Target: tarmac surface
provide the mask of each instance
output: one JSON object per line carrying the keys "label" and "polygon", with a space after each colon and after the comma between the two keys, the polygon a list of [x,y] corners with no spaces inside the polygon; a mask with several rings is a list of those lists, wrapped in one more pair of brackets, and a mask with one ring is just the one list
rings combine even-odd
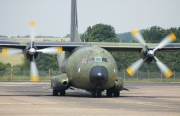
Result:
{"label": "tarmac surface", "polygon": [[104,91],[102,98],[91,98],[91,94],[83,90],[79,89],[71,90],[67,90],[67,95],[62,97],[63,96],[52,96],[52,89],[46,89],[50,87],[50,83],[41,83],[19,82],[0,82],[0,115],[44,115],[50,116],[48,115],[72,116],[92,116],[96,115],[101,116],[113,116],[134,115],[132,116],[141,115],[168,115],[173,116],[175,115],[180,116],[180,83],[125,83],[125,87],[131,91],[123,91],[120,93],[120,97],[107,98]]}

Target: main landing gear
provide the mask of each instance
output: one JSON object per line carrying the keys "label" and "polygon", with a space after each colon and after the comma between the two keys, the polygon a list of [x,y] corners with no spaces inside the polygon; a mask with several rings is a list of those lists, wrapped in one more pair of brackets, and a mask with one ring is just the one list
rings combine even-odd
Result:
{"label": "main landing gear", "polygon": [[60,96],[65,96],[65,90],[61,90],[53,89],[53,96],[58,96],[59,92],[60,94]]}
{"label": "main landing gear", "polygon": [[111,89],[107,89],[106,92],[106,96],[109,97],[119,97],[120,95],[120,91],[112,91]]}

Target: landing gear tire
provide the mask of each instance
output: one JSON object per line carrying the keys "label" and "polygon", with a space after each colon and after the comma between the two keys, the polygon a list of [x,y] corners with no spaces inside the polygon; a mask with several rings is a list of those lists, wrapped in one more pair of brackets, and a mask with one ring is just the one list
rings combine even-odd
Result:
{"label": "landing gear tire", "polygon": [[120,96],[120,92],[119,91],[115,91],[114,93],[114,97],[119,97]]}
{"label": "landing gear tire", "polygon": [[100,91],[96,92],[91,92],[91,94],[92,98],[96,98],[96,97],[100,98],[102,96],[102,92]]}
{"label": "landing gear tire", "polygon": [[98,93],[97,91],[97,96],[99,99],[102,95],[102,92],[100,91]]}
{"label": "landing gear tire", "polygon": [[59,91],[55,89],[53,89],[53,96],[58,96]]}
{"label": "landing gear tire", "polygon": [[96,98],[96,93],[94,92],[92,92],[91,95],[92,98]]}
{"label": "landing gear tire", "polygon": [[106,92],[106,96],[108,97],[112,97],[112,91],[109,89],[107,89]]}
{"label": "landing gear tire", "polygon": [[65,96],[65,90],[61,90],[60,92],[60,96]]}

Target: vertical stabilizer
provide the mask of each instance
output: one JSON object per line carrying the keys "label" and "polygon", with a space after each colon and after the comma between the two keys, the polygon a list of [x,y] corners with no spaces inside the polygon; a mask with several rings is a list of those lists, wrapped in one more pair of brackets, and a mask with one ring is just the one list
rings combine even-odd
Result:
{"label": "vertical stabilizer", "polygon": [[76,0],[71,0],[71,42],[81,42],[81,41],[78,31],[78,27],[77,12],[77,5]]}

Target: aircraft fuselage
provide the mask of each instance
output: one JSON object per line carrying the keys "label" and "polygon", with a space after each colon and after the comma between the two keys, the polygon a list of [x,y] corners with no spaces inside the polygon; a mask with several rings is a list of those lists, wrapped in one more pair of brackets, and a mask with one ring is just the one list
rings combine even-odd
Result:
{"label": "aircraft fuselage", "polygon": [[118,72],[116,63],[113,57],[109,52],[102,48],[95,46],[85,46],[79,49],[78,49],[69,56],[66,67],[66,72],[69,78],[69,80],[72,86],[83,89],[90,90],[94,90],[98,89],[99,90],[104,90],[113,87],[115,83],[116,79],[118,75]]}

